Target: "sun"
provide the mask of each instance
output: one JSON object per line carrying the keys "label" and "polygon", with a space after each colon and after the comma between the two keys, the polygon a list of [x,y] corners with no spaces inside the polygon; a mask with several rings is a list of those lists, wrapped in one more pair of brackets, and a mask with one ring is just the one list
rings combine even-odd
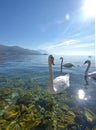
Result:
{"label": "sun", "polygon": [[84,14],[85,16],[90,18],[91,17],[95,17],[96,15],[96,0],[85,0],[83,7]]}

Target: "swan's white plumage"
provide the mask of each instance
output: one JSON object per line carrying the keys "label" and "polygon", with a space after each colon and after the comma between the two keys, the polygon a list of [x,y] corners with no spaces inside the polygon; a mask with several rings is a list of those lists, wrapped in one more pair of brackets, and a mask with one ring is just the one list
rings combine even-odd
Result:
{"label": "swan's white plumage", "polygon": [[67,74],[63,76],[59,76],[54,79],[53,80],[53,76],[52,65],[54,65],[54,58],[51,54],[48,59],[49,65],[49,73],[50,75],[49,86],[48,90],[50,94],[55,94],[60,93],[70,86],[70,82],[69,81],[70,77],[69,74]]}
{"label": "swan's white plumage", "polygon": [[96,71],[93,72],[89,73],[88,72],[88,76],[96,80]]}
{"label": "swan's white plumage", "polygon": [[53,87],[54,91],[57,91],[55,92],[60,91],[69,87],[70,86],[69,79],[69,77],[70,79],[69,74],[65,74],[67,75],[56,77],[53,81]]}

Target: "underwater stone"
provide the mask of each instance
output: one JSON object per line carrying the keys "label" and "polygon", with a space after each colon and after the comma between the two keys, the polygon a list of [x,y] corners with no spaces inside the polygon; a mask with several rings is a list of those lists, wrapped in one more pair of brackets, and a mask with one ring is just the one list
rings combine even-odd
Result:
{"label": "underwater stone", "polygon": [[94,114],[96,113],[94,113],[90,110],[86,108],[84,113],[87,120],[87,121],[92,122],[93,122],[94,119],[96,115]]}
{"label": "underwater stone", "polygon": [[0,108],[4,107],[5,105],[5,101],[2,99],[0,99]]}
{"label": "underwater stone", "polygon": [[6,122],[6,120],[2,119],[0,119],[0,124],[2,124]]}
{"label": "underwater stone", "polygon": [[6,109],[5,110],[3,115],[4,119],[8,120],[12,120],[20,116],[20,110],[18,106],[10,106]]}
{"label": "underwater stone", "polygon": [[16,106],[17,105],[23,104],[27,106],[33,102],[33,98],[32,95],[29,95],[27,94],[23,96],[18,98],[16,102]]}
{"label": "underwater stone", "polygon": [[16,121],[12,121],[7,127],[6,125],[6,130],[21,130],[21,128],[19,124],[18,125]]}

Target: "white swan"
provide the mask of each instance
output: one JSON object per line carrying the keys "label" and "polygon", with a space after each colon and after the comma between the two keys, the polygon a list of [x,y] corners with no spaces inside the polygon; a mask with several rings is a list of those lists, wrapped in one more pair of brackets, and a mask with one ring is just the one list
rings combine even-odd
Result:
{"label": "white swan", "polygon": [[49,81],[49,85],[48,90],[50,94],[55,94],[60,93],[70,86],[69,79],[70,78],[69,74],[67,74],[63,76],[60,76],[56,77],[53,81],[53,76],[52,65],[54,65],[54,57],[51,55],[50,54],[48,58],[49,70],[49,74],[50,76]]}
{"label": "white swan", "polygon": [[85,79],[87,82],[86,83],[88,84],[87,78],[90,77],[95,80],[96,80],[96,71],[89,73],[88,72],[90,68],[91,64],[91,61],[89,60],[87,60],[83,63],[86,64],[87,62],[88,65],[85,71]]}
{"label": "white swan", "polygon": [[61,63],[61,73],[62,71],[62,67],[65,67],[70,68],[75,66],[71,63],[69,63],[63,64],[63,57],[60,57]]}

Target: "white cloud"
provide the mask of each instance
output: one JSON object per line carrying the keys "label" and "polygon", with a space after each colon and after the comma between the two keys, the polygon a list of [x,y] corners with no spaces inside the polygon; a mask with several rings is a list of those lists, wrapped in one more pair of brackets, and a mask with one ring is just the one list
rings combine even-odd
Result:
{"label": "white cloud", "polygon": [[49,44],[46,49],[48,50],[52,50],[58,48],[58,49],[62,47],[66,47],[75,45],[76,42],[77,44],[77,40],[73,39],[69,39],[71,40],[61,41],[63,42],[54,43],[53,45],[51,44],[52,45]]}
{"label": "white cloud", "polygon": [[73,48],[82,48],[91,47],[95,47],[95,44],[93,43],[86,43],[88,44],[84,43],[80,43],[80,44],[70,47]]}
{"label": "white cloud", "polygon": [[81,51],[83,50],[79,51],[71,51],[63,52],[65,51],[56,52],[52,52],[52,54],[59,55],[95,55],[95,52],[90,50]]}
{"label": "white cloud", "polygon": [[[83,54],[85,55],[89,54],[90,55],[94,55],[95,48],[95,44],[92,39],[93,39],[92,37],[91,34],[89,37],[87,37],[83,36],[85,37],[79,37],[77,40],[77,37],[75,38],[71,38],[67,40],[61,41],[63,42],[52,43],[48,43],[43,46],[42,45],[42,49],[43,49],[49,52],[50,53],[54,54],[58,54],[71,55],[69,54],[74,55],[83,55]],[[80,33],[76,34],[78,35],[75,34],[75,36],[76,36],[80,35]],[[90,39],[91,36],[91,39],[91,40],[89,40],[87,39]]]}

